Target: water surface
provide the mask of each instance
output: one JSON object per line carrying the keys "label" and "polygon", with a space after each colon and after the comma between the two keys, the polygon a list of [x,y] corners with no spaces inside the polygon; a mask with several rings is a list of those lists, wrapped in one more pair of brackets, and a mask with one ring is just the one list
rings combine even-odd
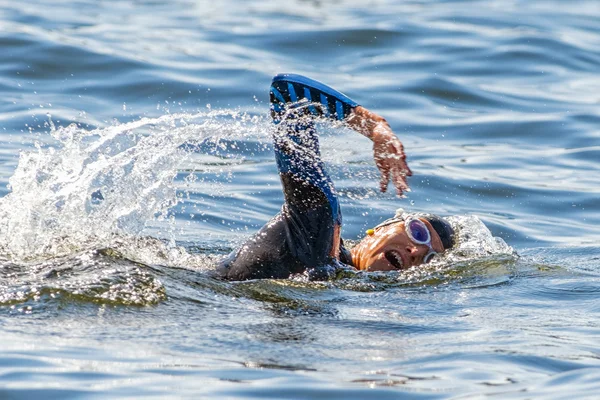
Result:
{"label": "water surface", "polygon": [[[221,2],[89,1],[0,2],[0,257],[0,398],[230,397],[235,398],[486,398],[596,398],[600,393],[600,247],[600,110],[600,5],[595,1],[357,1]],[[408,199],[377,192],[378,180],[368,140],[349,130],[323,126],[322,151],[341,198],[345,237],[354,241],[397,208],[451,215],[473,227],[463,249],[439,264],[398,274],[364,274],[332,282],[282,281],[222,282],[209,277],[215,261],[244,241],[280,209],[283,200],[269,136],[268,88],[272,75],[282,72],[301,73],[325,82],[386,117],[404,144],[413,173]]]}

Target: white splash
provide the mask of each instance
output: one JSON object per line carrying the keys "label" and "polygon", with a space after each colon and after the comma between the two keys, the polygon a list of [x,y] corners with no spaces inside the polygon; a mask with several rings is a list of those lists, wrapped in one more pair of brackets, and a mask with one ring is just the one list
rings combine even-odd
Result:
{"label": "white splash", "polygon": [[116,235],[139,235],[149,220],[166,217],[169,209],[179,201],[174,180],[179,168],[189,157],[182,147],[208,141],[218,147],[220,138],[232,139],[253,137],[269,138],[268,125],[259,118],[229,110],[217,110],[205,113],[165,115],[159,118],[143,118],[136,121],[89,131],[74,124],[54,129],[50,132],[56,143],[53,147],[36,145],[36,150],[21,153],[17,169],[9,181],[11,193],[0,199],[0,255],[16,260],[25,260],[71,253],[82,248],[108,246]]}
{"label": "white splash", "polygon": [[475,259],[500,255],[516,255],[514,249],[505,242],[502,238],[493,236],[489,229],[485,225],[477,216],[471,215],[463,216],[451,216],[446,218],[453,228],[455,232],[457,242],[455,246],[444,259],[454,262],[469,259]]}

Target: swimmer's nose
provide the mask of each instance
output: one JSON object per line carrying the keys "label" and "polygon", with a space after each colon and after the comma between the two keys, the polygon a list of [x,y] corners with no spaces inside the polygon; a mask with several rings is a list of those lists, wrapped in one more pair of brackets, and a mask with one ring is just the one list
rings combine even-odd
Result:
{"label": "swimmer's nose", "polygon": [[423,245],[411,245],[406,247],[406,251],[409,256],[410,262],[411,260],[411,265],[417,265],[422,263],[424,258],[428,251],[428,250],[427,246]]}

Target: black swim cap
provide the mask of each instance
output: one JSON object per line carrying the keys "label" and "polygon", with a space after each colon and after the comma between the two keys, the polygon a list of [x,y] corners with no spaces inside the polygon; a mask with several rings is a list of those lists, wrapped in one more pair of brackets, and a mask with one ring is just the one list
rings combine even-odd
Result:
{"label": "black swim cap", "polygon": [[432,214],[427,214],[420,217],[429,222],[439,236],[442,242],[444,249],[446,250],[453,247],[454,243],[454,231],[451,225],[447,221],[436,215]]}

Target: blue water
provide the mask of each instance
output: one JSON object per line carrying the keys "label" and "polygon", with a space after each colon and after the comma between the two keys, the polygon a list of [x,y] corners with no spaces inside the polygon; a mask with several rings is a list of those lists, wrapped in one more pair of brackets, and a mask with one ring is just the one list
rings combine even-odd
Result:
{"label": "blue water", "polygon": [[[38,1],[0,1],[0,335],[0,398],[368,398],[598,398],[600,394],[600,3],[596,1],[287,1]],[[407,199],[377,192],[378,180],[368,140],[348,130],[323,126],[322,149],[326,164],[340,194],[344,219],[343,235],[352,242],[399,207],[484,222],[491,232],[473,231],[471,247],[440,264],[399,274],[366,274],[332,282],[308,283],[304,279],[231,283],[211,279],[209,272],[219,257],[235,248],[280,210],[283,199],[269,139],[268,86],[274,73],[298,72],[329,84],[386,118],[405,145],[413,175]],[[491,236],[503,239],[514,251],[501,246]],[[105,200],[92,200],[99,189]]]}

